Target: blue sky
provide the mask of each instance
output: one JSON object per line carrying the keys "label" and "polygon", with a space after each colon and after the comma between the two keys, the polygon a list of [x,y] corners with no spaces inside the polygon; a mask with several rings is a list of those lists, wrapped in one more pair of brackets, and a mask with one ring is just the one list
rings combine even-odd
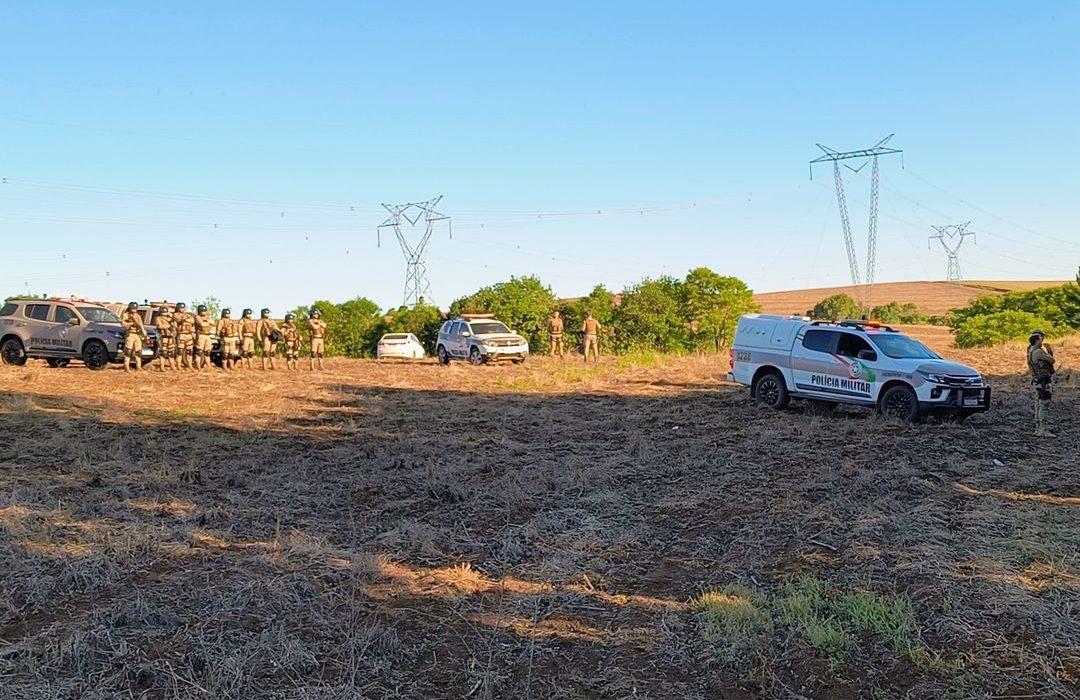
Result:
{"label": "blue sky", "polygon": [[[379,206],[444,195],[442,210],[453,217],[454,238],[437,229],[427,258],[433,299],[441,304],[510,275],[536,274],[566,296],[704,265],[765,290],[846,284],[848,273],[829,168],[807,173],[818,142],[843,150],[867,147],[891,132],[905,159],[883,158],[877,279],[941,279],[947,266],[943,252],[928,247],[929,225],[969,221],[978,235],[960,253],[968,279],[1066,279],[1080,263],[1077,192],[1080,3],[1037,3],[562,3],[308,3],[4,3],[0,14],[0,230],[5,252],[4,292],[76,293],[104,299],[219,297],[231,306],[282,309],[313,300],[368,296],[386,307],[400,303],[405,264],[392,238],[377,247],[375,228],[386,216]],[[869,167],[846,178],[856,245],[864,259],[869,182]]]}

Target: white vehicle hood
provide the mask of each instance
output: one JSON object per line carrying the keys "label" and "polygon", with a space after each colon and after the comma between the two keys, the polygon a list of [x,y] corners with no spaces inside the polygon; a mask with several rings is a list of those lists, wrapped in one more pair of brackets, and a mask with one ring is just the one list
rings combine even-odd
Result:
{"label": "white vehicle hood", "polygon": [[516,334],[504,333],[493,333],[489,334],[477,334],[475,337],[482,342],[495,341],[504,341],[508,340],[513,341],[518,344],[523,344],[527,341],[521,336]]}
{"label": "white vehicle hood", "polygon": [[902,371],[911,373],[920,372],[944,375],[963,376],[975,377],[980,375],[978,371],[965,365],[945,360],[913,358],[909,359],[894,359],[890,358],[887,362],[888,366],[880,362],[870,364],[875,367],[882,369],[898,369]]}

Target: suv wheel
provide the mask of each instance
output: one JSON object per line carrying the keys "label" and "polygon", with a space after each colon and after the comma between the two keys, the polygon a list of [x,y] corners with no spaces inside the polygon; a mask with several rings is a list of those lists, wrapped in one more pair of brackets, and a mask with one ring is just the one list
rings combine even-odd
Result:
{"label": "suv wheel", "polygon": [[101,341],[96,340],[92,340],[87,342],[83,349],[83,356],[84,362],[87,368],[93,370],[100,370],[105,368],[109,362],[109,354],[107,348]]}
{"label": "suv wheel", "polygon": [[70,360],[65,358],[47,358],[46,361],[49,367],[54,368],[63,368],[68,366]]}
{"label": "suv wheel", "polygon": [[21,366],[25,365],[27,360],[22,343],[18,338],[9,338],[0,345],[0,360],[7,365]]}
{"label": "suv wheel", "polygon": [[783,378],[778,372],[767,372],[758,378],[754,386],[754,395],[759,404],[774,409],[785,409],[791,400]]}
{"label": "suv wheel", "polygon": [[443,345],[439,345],[437,349],[437,357],[439,364],[444,365],[448,365],[450,361],[450,357],[446,349]]}
{"label": "suv wheel", "polygon": [[913,389],[905,384],[899,384],[888,388],[880,398],[879,411],[883,416],[898,419],[905,422],[912,422],[918,418],[919,414],[918,398]]}
{"label": "suv wheel", "polygon": [[480,351],[478,347],[474,345],[470,349],[468,357],[470,363],[474,365],[480,365],[484,363],[484,358]]}

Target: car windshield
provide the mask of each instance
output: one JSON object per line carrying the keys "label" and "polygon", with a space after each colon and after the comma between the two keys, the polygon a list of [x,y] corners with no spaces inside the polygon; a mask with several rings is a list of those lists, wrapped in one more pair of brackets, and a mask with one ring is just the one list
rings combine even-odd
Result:
{"label": "car windshield", "polygon": [[119,318],[112,312],[107,309],[99,307],[78,307],[78,311],[88,322],[105,323],[120,323]]}
{"label": "car windshield", "polygon": [[869,334],[872,340],[885,355],[897,359],[940,359],[939,355],[920,342],[909,337],[897,334]]}
{"label": "car windshield", "polygon": [[407,340],[409,335],[405,334],[387,334],[383,336],[383,340]]}
{"label": "car windshield", "polygon": [[495,334],[502,333],[509,333],[508,329],[503,323],[495,321],[485,321],[481,322],[471,322],[472,332],[477,335]]}

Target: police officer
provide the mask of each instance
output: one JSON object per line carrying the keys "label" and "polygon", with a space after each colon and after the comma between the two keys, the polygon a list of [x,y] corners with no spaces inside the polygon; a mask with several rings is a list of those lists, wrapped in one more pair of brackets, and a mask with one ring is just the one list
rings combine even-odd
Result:
{"label": "police officer", "polygon": [[312,308],[307,324],[310,335],[311,348],[310,352],[309,369],[314,370],[316,366],[316,359],[319,371],[323,369],[323,360],[325,349],[324,344],[324,340],[327,328],[326,324],[321,318],[321,311],[317,308]]}
{"label": "police officer", "polygon": [[254,354],[257,325],[255,321],[252,317],[252,309],[247,308],[242,311],[242,317],[239,323],[241,343],[240,348],[243,366],[247,369],[253,369],[253,358]]}
{"label": "police officer", "polygon": [[274,362],[277,352],[278,344],[282,339],[282,334],[276,323],[270,316],[269,308],[262,308],[256,330],[256,338],[260,341],[262,349],[261,362],[261,369],[266,371],[268,358],[271,371],[275,369]]}
{"label": "police officer", "polygon": [[1056,436],[1047,428],[1049,406],[1052,395],[1052,380],[1054,372],[1055,359],[1052,348],[1044,342],[1044,334],[1040,331],[1035,331],[1029,338],[1029,346],[1027,350],[1027,359],[1036,395],[1034,436],[1052,438]]}
{"label": "police officer", "polygon": [[590,350],[594,356],[595,360],[599,361],[599,351],[598,338],[601,328],[601,324],[595,319],[590,311],[586,313],[586,317],[582,325],[582,329],[584,344],[584,356],[585,362],[589,362]]}
{"label": "police officer", "polygon": [[209,364],[212,341],[212,336],[214,329],[214,321],[209,317],[207,306],[200,304],[197,308],[197,313],[194,319],[195,341],[195,365],[197,369],[201,370]]}
{"label": "police officer", "polygon": [[564,323],[558,310],[555,310],[548,321],[549,347],[549,355],[553,356],[556,354],[563,358],[565,354],[565,350],[563,341]]}
{"label": "police officer", "polygon": [[233,369],[238,351],[240,336],[240,324],[235,320],[231,318],[231,312],[230,308],[223,308],[216,329],[218,337],[222,342],[222,367],[227,370]]}
{"label": "police officer", "polygon": [[181,301],[175,305],[172,316],[176,358],[176,363],[179,368],[194,368],[194,360],[193,356],[194,346],[194,322],[192,316],[186,312],[186,305]]}
{"label": "police officer", "polygon": [[298,361],[302,340],[300,331],[295,322],[295,315],[292,313],[286,313],[281,331],[285,345],[285,349],[286,365],[288,369],[294,370],[298,369]]}
{"label": "police officer", "polygon": [[167,369],[176,369],[176,339],[174,331],[174,321],[172,315],[172,310],[166,305],[159,307],[155,325],[158,333],[159,345],[159,361],[158,368],[162,373]]}
{"label": "police officer", "polygon": [[132,365],[137,372],[141,370],[142,362],[141,355],[144,341],[147,337],[137,303],[132,300],[121,315],[120,320],[124,333],[124,370],[130,373]]}

